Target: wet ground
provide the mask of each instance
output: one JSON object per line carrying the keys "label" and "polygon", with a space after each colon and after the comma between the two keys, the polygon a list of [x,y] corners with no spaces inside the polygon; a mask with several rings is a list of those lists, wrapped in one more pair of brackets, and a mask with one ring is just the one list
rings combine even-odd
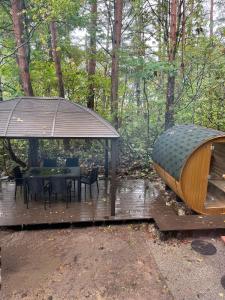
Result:
{"label": "wet ground", "polygon": [[[2,251],[2,299],[6,300],[11,299],[82,299],[117,299],[136,299],[140,300],[159,299],[193,300],[198,299],[210,300],[225,299],[225,290],[220,281],[225,272],[225,246],[220,237],[220,233],[206,236],[195,235],[190,237],[179,235],[175,238],[171,237],[165,241],[160,240],[158,233],[153,224],[134,224],[132,225],[122,225],[64,229],[35,231],[7,232],[0,232]],[[202,239],[213,244],[217,251],[212,255],[203,255],[192,249],[191,242],[196,239]]]}
{"label": "wet ground", "polygon": [[[220,238],[225,232],[208,232],[203,235],[198,232],[186,235],[179,233],[175,235],[167,234],[160,234],[153,224],[139,223],[141,224],[77,227],[67,229],[16,231],[0,231],[0,245],[2,249],[2,287],[0,299],[51,300],[89,299],[98,300],[171,300],[193,300],[197,299],[210,300],[225,299],[225,245]],[[125,203],[119,200],[130,198],[134,209],[132,213],[136,216],[146,210],[144,206],[149,204],[156,195],[147,181],[135,180],[132,185],[130,181],[125,181],[117,195],[116,212],[122,214],[126,208]],[[200,244],[209,243],[217,249],[209,255],[204,255],[191,248],[194,240],[201,240]],[[154,187],[163,194],[166,200],[173,203],[175,198],[173,194],[164,192],[164,186],[159,181],[154,183]],[[110,206],[106,198],[102,197],[100,201],[104,208]],[[181,208],[185,214],[185,207],[176,204],[175,209],[178,213]],[[84,204],[92,210],[92,206],[88,199]],[[43,207],[41,203],[38,210],[43,214]],[[32,207],[36,209],[35,202]],[[125,212],[131,214],[130,210]]]}
{"label": "wet ground", "polygon": [[27,231],[5,234],[0,241],[4,246],[2,252],[3,259],[2,270],[2,299],[93,299],[173,299],[151,253],[148,243],[146,230],[136,230],[131,226],[93,227],[79,229],[32,231]]}

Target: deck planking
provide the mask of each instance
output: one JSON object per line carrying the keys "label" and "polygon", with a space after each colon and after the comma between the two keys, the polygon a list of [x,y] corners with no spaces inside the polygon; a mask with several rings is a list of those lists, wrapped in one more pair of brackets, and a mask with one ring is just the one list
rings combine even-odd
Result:
{"label": "deck planking", "polygon": [[196,230],[219,229],[225,229],[225,215],[190,215],[178,216],[175,212],[171,206],[166,205],[165,201],[160,199],[152,205],[151,213],[160,231],[177,231]]}
{"label": "deck planking", "polygon": [[146,180],[135,180],[123,179],[116,182],[115,216],[112,216],[111,210],[112,206],[112,199],[110,190],[110,180],[100,180],[99,183],[100,191],[98,195],[96,185],[93,185],[92,199],[90,197],[88,187],[87,190],[87,196],[85,200],[84,188],[82,188],[81,196],[82,196],[81,202],[79,202],[74,198],[67,209],[66,204],[62,199],[52,200],[51,206],[44,210],[44,201],[39,199],[30,201],[29,205],[29,209],[27,209],[23,199],[23,195],[18,192],[16,202],[14,198],[14,194],[15,186],[13,182],[8,183],[4,182],[2,183],[0,191],[0,226],[12,226],[45,224],[74,223],[91,222],[91,223],[104,221],[141,220],[151,219],[151,204],[157,196],[157,191],[153,185],[146,184]]}

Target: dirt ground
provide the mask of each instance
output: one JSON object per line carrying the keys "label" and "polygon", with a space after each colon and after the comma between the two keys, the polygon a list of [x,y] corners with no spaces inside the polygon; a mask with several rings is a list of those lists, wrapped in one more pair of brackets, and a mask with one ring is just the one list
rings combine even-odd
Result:
{"label": "dirt ground", "polygon": [[10,232],[0,231],[0,241],[2,248],[2,292],[1,299],[7,300],[12,299],[33,299],[54,300],[69,299],[122,300],[159,300],[163,299],[188,300],[200,299],[209,300],[225,299],[225,291],[220,283],[220,279],[225,273],[225,262],[224,258],[225,246],[218,236],[205,236],[204,239],[213,243],[217,249],[217,253],[210,257],[202,256],[191,249],[191,242],[193,238],[188,237],[171,238],[165,241],[160,240],[152,224],[135,224],[131,225],[118,225],[50,230]]}
{"label": "dirt ground", "polygon": [[2,233],[1,244],[5,244],[2,248],[2,299],[80,299],[173,299],[162,276],[158,269],[147,242],[150,236],[146,229],[137,230],[131,226],[120,226],[94,227],[56,230],[29,231]]}

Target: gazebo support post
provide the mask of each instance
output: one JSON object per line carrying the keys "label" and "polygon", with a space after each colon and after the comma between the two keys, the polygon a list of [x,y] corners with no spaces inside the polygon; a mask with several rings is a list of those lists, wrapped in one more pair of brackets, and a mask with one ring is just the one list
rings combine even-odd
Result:
{"label": "gazebo support post", "polygon": [[39,142],[37,138],[29,138],[28,143],[29,144],[28,149],[28,166],[31,167],[37,167],[38,165],[38,154],[39,146]]}
{"label": "gazebo support post", "polygon": [[108,152],[109,148],[109,143],[107,138],[105,141],[105,160],[104,167],[105,177],[108,178],[109,170],[109,150]]}
{"label": "gazebo support post", "polygon": [[115,216],[115,211],[116,193],[116,188],[117,180],[116,176],[118,160],[118,140],[117,138],[115,139],[111,139],[111,183],[110,187],[111,205],[111,216]]}

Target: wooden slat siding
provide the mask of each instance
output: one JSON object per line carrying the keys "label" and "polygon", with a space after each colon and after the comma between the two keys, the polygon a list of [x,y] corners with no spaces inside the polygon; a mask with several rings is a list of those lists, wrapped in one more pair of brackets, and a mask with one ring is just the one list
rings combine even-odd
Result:
{"label": "wooden slat siding", "polygon": [[[29,97],[21,97],[21,101],[17,99],[0,102],[0,137],[9,137],[14,138],[18,137],[23,138],[23,137],[64,138],[117,138],[120,136],[117,132],[108,122],[92,111],[80,105],[61,98],[51,98]],[[2,130],[2,128],[7,128],[7,130]]]}
{"label": "wooden slat siding", "polygon": [[[217,208],[213,207],[205,208],[205,203],[207,191],[208,183],[208,178],[210,162],[211,154],[211,142],[209,142],[202,146],[195,151],[194,152],[187,161],[182,171],[181,179],[178,183],[170,174],[168,174],[165,170],[155,163],[154,164],[156,171],[159,175],[172,189],[181,199],[183,199],[188,206],[195,211],[204,214],[225,214],[225,209],[221,207],[221,203]],[[225,138],[217,138],[215,142],[225,142]]]}
{"label": "wooden slat siding", "polygon": [[207,143],[196,150],[188,160],[183,170],[181,178],[181,186],[187,205],[194,210],[200,213],[204,213],[204,209],[208,183],[208,177],[210,164],[211,154],[211,143]]}
{"label": "wooden slat siding", "polygon": [[213,153],[213,159],[212,161],[210,173],[211,177],[213,177],[215,176],[223,180],[222,175],[225,174],[225,144],[213,143],[214,148]]}
{"label": "wooden slat siding", "polygon": [[169,174],[158,165],[155,163],[154,162],[154,167],[156,171],[159,175],[166,183],[180,198],[184,200],[184,197],[181,188],[180,183],[177,181]]}
{"label": "wooden slat siding", "polygon": [[14,201],[14,184],[3,184],[2,192],[0,190],[0,226],[4,226],[38,224],[76,223],[83,222],[91,222],[117,220],[147,220],[151,219],[151,213],[150,209],[152,204],[153,199],[150,195],[149,188],[145,193],[144,190],[145,185],[144,180],[118,181],[115,206],[115,216],[111,216],[111,197],[109,193],[110,182],[108,180],[108,186],[106,181],[102,180],[99,181],[100,191],[99,195],[97,195],[97,190],[94,184],[93,187],[93,199],[90,199],[89,195],[89,191],[87,188],[87,200],[84,199],[84,186],[82,192],[82,199],[81,203],[73,201],[66,210],[66,203],[59,200],[58,202],[53,202],[51,208],[47,208],[45,212],[43,201],[31,201],[29,210],[20,198],[20,194],[18,191],[18,199]]}

